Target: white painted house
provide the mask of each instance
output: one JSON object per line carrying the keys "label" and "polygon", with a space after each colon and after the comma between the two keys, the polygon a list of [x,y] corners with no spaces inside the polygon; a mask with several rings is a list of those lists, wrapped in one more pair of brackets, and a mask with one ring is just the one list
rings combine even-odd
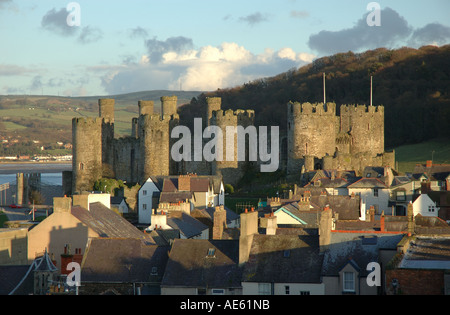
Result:
{"label": "white painted house", "polygon": [[150,224],[151,222],[152,210],[155,206],[153,197],[159,195],[161,191],[156,180],[155,180],[150,177],[147,181],[143,184],[138,193],[138,219],[139,223],[146,224]]}
{"label": "white painted house", "polygon": [[421,214],[423,216],[434,217],[438,217],[438,213],[440,208],[436,206],[438,205],[426,194],[422,194],[412,203],[413,205],[413,212],[415,217],[417,214]]}
{"label": "white painted house", "polygon": [[376,215],[380,215],[384,211],[386,215],[391,215],[392,210],[389,206],[390,191],[388,186],[377,178],[367,178],[365,177],[348,186],[348,192],[350,195],[354,194],[359,195],[361,199],[365,204],[368,210],[372,205],[375,209]]}

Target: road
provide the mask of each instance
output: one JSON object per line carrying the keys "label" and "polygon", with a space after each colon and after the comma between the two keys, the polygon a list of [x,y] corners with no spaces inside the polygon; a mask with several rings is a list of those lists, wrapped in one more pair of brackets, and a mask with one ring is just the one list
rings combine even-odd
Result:
{"label": "road", "polygon": [[[29,208],[17,208],[5,207],[5,206],[0,208],[7,216],[9,221],[11,221],[32,220],[32,214],[29,214],[29,213],[31,209]],[[35,216],[40,216],[44,215],[45,217],[46,211],[44,210],[37,210]]]}

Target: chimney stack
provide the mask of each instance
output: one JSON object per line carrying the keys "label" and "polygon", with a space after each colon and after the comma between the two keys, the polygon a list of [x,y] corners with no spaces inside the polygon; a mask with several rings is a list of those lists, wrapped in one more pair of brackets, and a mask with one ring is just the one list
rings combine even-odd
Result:
{"label": "chimney stack", "polygon": [[215,209],[213,216],[213,239],[218,240],[222,239],[223,232],[226,227],[226,212],[223,205],[219,206],[216,206]]}
{"label": "chimney stack", "polygon": [[277,217],[273,215],[275,214],[272,212],[269,217],[267,217],[266,235],[276,235],[277,225]]}
{"label": "chimney stack", "polygon": [[252,211],[250,212],[246,209],[244,213],[241,213],[240,218],[240,227],[239,250],[239,264],[242,264],[248,261],[248,259],[254,234],[258,234],[258,212]]}
{"label": "chimney stack", "polygon": [[181,191],[191,191],[190,185],[191,177],[188,175],[180,175],[178,179],[178,190]]}

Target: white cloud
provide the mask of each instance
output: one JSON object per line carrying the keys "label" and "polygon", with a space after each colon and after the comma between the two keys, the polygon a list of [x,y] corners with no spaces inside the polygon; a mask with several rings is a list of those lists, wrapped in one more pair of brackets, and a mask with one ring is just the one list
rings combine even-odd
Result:
{"label": "white cloud", "polygon": [[[190,40],[183,38],[183,43],[189,43],[181,47],[173,44],[173,49],[165,45],[164,49],[158,50],[158,58],[154,59],[154,49],[136,59],[140,59],[139,63],[127,64],[116,66],[107,66],[91,67],[91,71],[103,71],[102,84],[108,94],[113,94],[156,89],[179,89],[181,84],[183,90],[196,90],[207,91],[236,86],[263,77],[272,76],[286,71],[294,67],[298,67],[310,62],[316,56],[305,53],[297,53],[292,48],[286,47],[277,51],[268,48],[262,54],[253,54],[244,47],[232,42],[225,42],[218,46],[206,46],[196,49],[192,48]],[[169,41],[153,41],[153,44],[169,43]],[[156,64],[155,60],[160,60]]]}

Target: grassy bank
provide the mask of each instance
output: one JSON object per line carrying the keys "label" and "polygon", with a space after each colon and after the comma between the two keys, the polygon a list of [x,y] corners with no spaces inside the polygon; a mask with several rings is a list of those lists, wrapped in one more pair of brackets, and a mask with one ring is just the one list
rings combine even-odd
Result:
{"label": "grassy bank", "polygon": [[433,160],[433,163],[444,164],[450,164],[450,139],[433,139],[426,142],[420,143],[418,144],[406,145],[395,148],[396,156],[396,160],[398,163],[398,168],[400,172],[412,172],[416,164],[420,163],[424,164],[428,160]]}

